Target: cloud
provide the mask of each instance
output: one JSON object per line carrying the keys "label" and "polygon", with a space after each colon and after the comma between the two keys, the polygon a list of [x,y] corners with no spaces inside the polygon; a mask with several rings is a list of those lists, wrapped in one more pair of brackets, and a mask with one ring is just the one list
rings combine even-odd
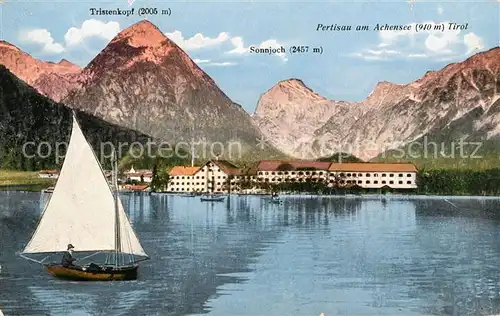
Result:
{"label": "cloud", "polygon": [[252,45],[245,47],[243,38],[239,37],[235,37],[230,40],[234,48],[226,53],[230,54],[243,55],[251,53],[251,48],[255,48],[267,50],[271,52],[276,51],[274,55],[281,57],[284,62],[288,61],[287,55],[279,50],[284,46],[275,39],[271,39],[264,41],[257,45]]}
{"label": "cloud", "polygon": [[[443,15],[444,11],[443,7],[440,5],[438,5],[437,10],[437,12],[439,15]],[[497,0],[499,1],[500,1],[500,0]]]}
{"label": "cloud", "polygon": [[207,63],[211,61],[207,59],[194,59],[193,61],[197,64]]}
{"label": "cloud", "polygon": [[[227,32],[220,32],[217,37],[210,37],[206,36],[201,33],[198,33],[187,39],[183,35],[181,31],[175,30],[173,32],[164,34],[182,48],[183,50],[190,51],[201,49],[207,47],[211,47],[218,46],[227,42],[231,42],[233,48],[226,53],[234,55],[244,55],[250,53],[250,47],[253,47],[265,49],[276,49],[282,46],[277,40],[271,39],[264,41],[257,45],[252,45],[248,47],[245,47],[243,38],[239,36],[232,36]],[[216,66],[225,66],[234,65],[236,63],[224,62],[222,63],[210,63],[210,65]],[[285,61],[287,61],[286,53],[278,52],[274,54],[280,57]],[[207,60],[204,64],[208,64]]]}
{"label": "cloud", "polygon": [[468,49],[466,54],[469,54],[476,50],[480,50],[484,48],[484,43],[482,39],[475,34],[471,32],[465,35],[464,36],[464,42]]}
{"label": "cloud", "polygon": [[114,21],[105,22],[98,20],[94,19],[90,19],[83,22],[80,27],[71,27],[66,33],[64,37],[67,46],[73,46],[81,44],[85,41],[84,40],[92,37],[96,37],[104,39],[109,41],[115,37],[120,31],[120,27],[119,23]]}
{"label": "cloud", "polygon": [[79,44],[82,44],[85,39],[93,37],[99,37],[110,41],[120,30],[119,23],[111,21],[106,23],[95,19],[91,19],[83,22],[79,28],[75,27],[70,27],[64,36],[64,44],[56,42],[49,31],[45,29],[35,29],[21,33],[20,39],[25,42],[41,45],[42,49],[41,53],[48,54],[59,54],[66,51],[68,47],[75,46]]}
{"label": "cloud", "polygon": [[49,31],[45,29],[36,29],[28,31],[21,33],[21,40],[25,42],[40,45],[42,49],[42,53],[47,54],[59,54],[65,51],[65,48],[60,44],[56,42]]}
{"label": "cloud", "polygon": [[408,28],[405,30],[395,31],[385,30],[378,33],[380,41],[375,48],[367,48],[362,51],[351,54],[351,56],[368,60],[386,60],[398,58],[430,58],[438,60],[445,60],[471,54],[476,51],[485,48],[482,39],[472,32],[462,35],[462,30],[449,30],[449,22],[440,22],[426,21],[428,22],[407,24]]}
{"label": "cloud", "polygon": [[205,59],[195,59],[193,60],[196,64],[206,66],[222,67],[225,67],[237,65],[237,63],[231,62],[212,62],[211,60]]}
{"label": "cloud", "polygon": [[189,51],[195,50],[207,47],[214,46],[221,44],[229,40],[231,38],[227,32],[221,32],[217,37],[213,38],[207,37],[200,33],[195,34],[195,35],[188,39],[185,39],[181,31],[175,30],[170,33],[165,33],[166,36],[173,41],[180,47],[184,50]]}

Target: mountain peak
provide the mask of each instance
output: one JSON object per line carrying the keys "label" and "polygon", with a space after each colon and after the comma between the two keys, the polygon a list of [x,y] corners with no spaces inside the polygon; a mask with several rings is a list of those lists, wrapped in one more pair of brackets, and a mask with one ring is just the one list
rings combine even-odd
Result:
{"label": "mountain peak", "polygon": [[157,46],[162,44],[168,39],[161,31],[158,27],[147,20],[143,20],[136,23],[125,29],[118,34],[113,41],[127,40],[130,46],[137,47],[148,47]]}
{"label": "mountain peak", "polygon": [[288,78],[290,79],[283,80],[279,82],[278,81],[278,85],[284,86],[289,85],[294,85],[301,86],[307,88],[308,88],[302,80],[297,78]]}
{"label": "mountain peak", "polygon": [[297,78],[290,78],[285,80],[280,81],[274,86],[269,90],[266,93],[267,96],[275,97],[279,97],[279,96],[287,98],[292,97],[293,99],[300,98],[305,98],[317,101],[323,101],[327,99],[319,95],[310,88],[301,80]]}

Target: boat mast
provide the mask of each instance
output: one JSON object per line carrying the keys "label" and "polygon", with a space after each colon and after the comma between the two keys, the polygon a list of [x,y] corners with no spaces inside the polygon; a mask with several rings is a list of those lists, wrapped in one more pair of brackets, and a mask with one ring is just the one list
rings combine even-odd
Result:
{"label": "boat mast", "polygon": [[112,176],[114,196],[115,220],[115,268],[118,268],[119,264],[119,255],[121,252],[121,247],[120,224],[119,216],[118,201],[118,179],[117,181],[118,176],[117,159],[115,150],[113,151],[112,160]]}
{"label": "boat mast", "polygon": [[194,124],[191,129],[191,167],[194,167]]}

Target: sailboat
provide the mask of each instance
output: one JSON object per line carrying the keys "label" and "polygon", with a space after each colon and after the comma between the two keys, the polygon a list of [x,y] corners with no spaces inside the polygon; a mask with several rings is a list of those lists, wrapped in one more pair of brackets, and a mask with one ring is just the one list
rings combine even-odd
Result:
{"label": "sailboat", "polygon": [[[87,142],[73,112],[73,120],[72,131],[64,162],[53,192],[45,207],[35,232],[21,254],[22,258],[42,264],[51,275],[57,278],[78,281],[93,281],[136,280],[138,275],[138,262],[149,259],[133,229],[118,196],[117,173],[117,158],[115,154],[113,160],[113,188],[108,182],[104,174],[103,169],[91,147]],[[105,254],[105,261],[101,264],[92,263],[86,266],[74,265],[66,267],[58,263],[44,263],[50,255],[66,251],[69,244],[74,245],[76,255],[89,252],[94,254],[77,260],[78,264],[85,259],[98,254]],[[43,260],[39,261],[29,257],[38,254],[48,255]]]}

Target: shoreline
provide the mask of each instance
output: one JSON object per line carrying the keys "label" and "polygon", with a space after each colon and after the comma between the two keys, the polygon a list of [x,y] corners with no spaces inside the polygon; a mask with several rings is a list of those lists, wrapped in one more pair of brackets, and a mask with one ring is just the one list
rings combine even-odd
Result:
{"label": "shoreline", "polygon": [[[461,200],[500,200],[500,196],[490,195],[479,196],[477,195],[447,195],[425,194],[357,194],[333,195],[304,193],[304,194],[295,193],[293,194],[279,194],[279,198],[316,198],[320,199],[325,198],[365,199],[390,200],[414,200],[437,199],[448,200],[446,199]],[[42,188],[38,188],[34,186],[24,185],[14,185],[12,186],[0,186],[0,192],[34,192],[42,193]],[[182,198],[185,193],[151,192],[151,195],[164,196],[180,197]],[[257,197],[266,198],[270,196],[270,194],[229,194],[234,197]],[[149,195],[149,192],[131,192],[123,191],[119,194],[134,194]],[[219,194],[222,196],[228,196],[228,194]],[[185,197],[189,199],[193,197]]]}
{"label": "shoreline", "polygon": [[[500,195],[478,195],[456,194],[451,193],[443,194],[433,194],[403,193],[399,192],[395,193],[380,194],[372,193],[362,193],[362,192],[343,194],[323,194],[308,192],[298,193],[278,193],[280,197],[308,197],[325,198],[334,197],[357,198],[368,198],[395,199],[402,198],[406,199],[413,198],[417,199],[430,198],[438,198],[469,199],[473,198],[478,199],[500,199]],[[0,185],[0,191],[21,192],[39,192],[53,185],[52,183],[38,183],[34,184],[14,184]],[[230,196],[259,196],[263,197],[271,195],[269,193],[256,193],[252,194],[240,193],[231,193]],[[181,193],[167,192],[150,192],[154,195],[160,195],[181,196],[188,193],[186,192]],[[136,192],[122,191],[119,193],[150,193],[148,192]],[[222,193],[221,195],[227,196],[227,193]]]}

